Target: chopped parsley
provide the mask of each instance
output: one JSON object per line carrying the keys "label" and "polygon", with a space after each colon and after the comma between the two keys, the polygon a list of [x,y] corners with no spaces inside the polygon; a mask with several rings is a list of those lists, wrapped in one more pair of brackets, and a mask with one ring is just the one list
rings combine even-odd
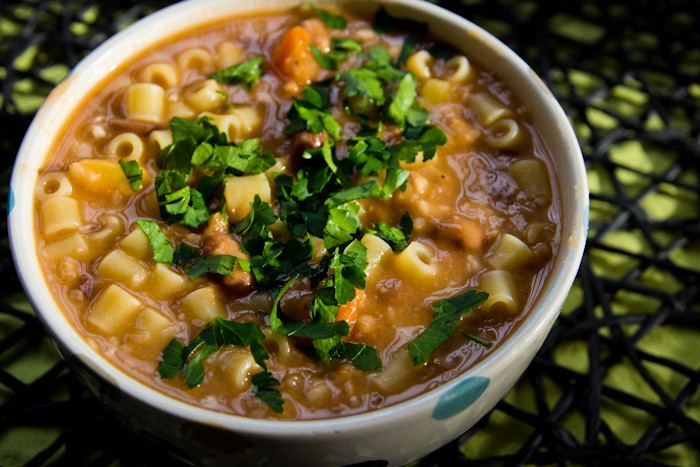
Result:
{"label": "chopped parsley", "polygon": [[208,77],[220,83],[237,83],[244,84],[249,90],[259,81],[263,73],[261,66],[263,62],[263,57],[256,57],[215,72]]}
{"label": "chopped parsley", "polygon": [[[396,226],[379,221],[370,227],[362,225],[359,199],[384,198],[406,188],[409,172],[401,164],[430,160],[448,138],[438,127],[430,125],[428,111],[418,104],[417,78],[400,67],[405,55],[419,45],[422,32],[408,35],[400,60],[394,61],[385,46],[366,47],[352,38],[333,37],[327,54],[314,46],[309,47],[317,62],[334,76],[304,87],[288,108],[286,136],[309,132],[317,136],[321,146],[299,150],[300,167],[293,173],[269,174],[276,161],[274,154],[264,149],[260,137],[233,142],[206,116],[191,120],[175,117],[169,122],[173,141],[157,155],[158,172],[154,184],[162,219],[169,224],[179,224],[201,230],[213,214],[225,211],[224,183],[235,183],[235,177],[267,172],[273,183],[275,206],[255,196],[246,217],[228,227],[248,259],[227,255],[204,255],[194,246],[183,242],[174,248],[156,221],[136,221],[150,240],[156,262],[167,262],[186,271],[193,280],[206,274],[229,276],[237,266],[253,275],[258,291],[267,291],[274,300],[270,310],[260,310],[273,332],[303,340],[303,347],[323,363],[342,358],[361,370],[380,371],[383,365],[375,347],[349,341],[350,323],[338,318],[338,308],[353,301],[366,284],[367,249],[358,239],[370,231],[386,241],[396,253],[405,249],[411,240],[413,221],[406,212]],[[174,338],[163,351],[157,373],[163,378],[182,377],[189,388],[196,387],[205,380],[204,359],[225,345],[248,347],[262,371],[252,376],[252,393],[268,404],[274,412],[282,412],[284,401],[279,390],[280,383],[265,365],[269,355],[263,343],[265,337],[258,325],[214,318],[187,344]],[[484,301],[486,294],[473,291],[435,303],[433,323],[407,347],[415,364],[424,363],[435,348],[451,336],[461,316]],[[263,57],[256,57],[208,76],[218,82],[242,84],[250,91],[263,75]],[[304,280],[314,292],[307,318],[296,320],[286,316],[282,299],[297,280]],[[345,29],[348,20],[312,6],[313,13],[331,29]],[[123,163],[122,168],[133,189],[137,189],[142,180],[136,176],[137,165]],[[314,251],[312,236],[322,240],[327,253],[318,263],[311,261]],[[280,222],[287,230],[284,236],[272,234]],[[349,59],[360,66],[347,70]],[[464,333],[465,337],[478,342],[478,338]]]}
{"label": "chopped parsley", "polygon": [[148,238],[153,254],[154,261],[158,263],[173,263],[174,248],[156,221],[140,219],[135,222]]}
{"label": "chopped parsley", "polygon": [[119,163],[125,175],[132,191],[136,192],[140,187],[142,182],[143,172],[139,165],[137,161],[127,161],[123,159],[119,159]]}
{"label": "chopped parsley", "polygon": [[488,297],[488,293],[469,290],[462,294],[445,300],[438,301],[433,304],[434,314],[431,325],[427,328],[412,342],[408,346],[409,353],[415,365],[425,363],[433,351],[453,334],[458,321],[463,315],[485,302]]}

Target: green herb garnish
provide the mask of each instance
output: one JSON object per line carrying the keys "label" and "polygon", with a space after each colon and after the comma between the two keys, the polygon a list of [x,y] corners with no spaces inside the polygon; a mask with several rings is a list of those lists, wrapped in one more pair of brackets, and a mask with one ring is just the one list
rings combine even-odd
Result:
{"label": "green herb garnish", "polygon": [[131,188],[135,193],[139,188],[142,182],[143,172],[139,165],[137,161],[127,161],[123,159],[119,159],[119,163],[123,171]]}
{"label": "green herb garnish", "polygon": [[222,83],[239,83],[243,84],[250,90],[259,80],[263,73],[261,66],[263,62],[263,57],[256,57],[218,71],[210,75],[209,78]]}
{"label": "green herb garnish", "polygon": [[173,263],[174,248],[156,221],[140,219],[135,222],[141,230],[142,230],[149,240],[153,254],[154,261],[160,263]]}
{"label": "green herb garnish", "polygon": [[426,362],[432,352],[452,335],[458,321],[463,315],[485,302],[488,297],[488,293],[469,290],[464,293],[449,299],[439,301],[434,303],[434,314],[431,325],[427,328],[412,342],[408,346],[409,353],[415,365],[421,364]]}
{"label": "green herb garnish", "polygon": [[280,385],[279,381],[272,376],[271,373],[264,371],[252,375],[253,393],[267,404],[275,413],[282,413],[284,401],[281,396],[280,391],[276,387]]}

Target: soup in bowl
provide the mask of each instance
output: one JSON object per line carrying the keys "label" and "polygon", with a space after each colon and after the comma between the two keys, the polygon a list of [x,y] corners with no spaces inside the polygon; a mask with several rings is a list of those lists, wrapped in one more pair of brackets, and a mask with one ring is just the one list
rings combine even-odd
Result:
{"label": "soup in bowl", "polygon": [[235,2],[187,1],[141,20],[97,49],[48,97],[25,138],[13,172],[10,232],[14,256],[27,294],[62,351],[88,385],[133,429],[169,442],[174,453],[197,465],[221,463],[343,465],[368,461],[404,464],[433,450],[464,432],[504,396],[536,353],[559,311],[580,261],[586,231],[587,189],[581,155],[566,117],[544,85],[514,53],[476,26],[433,5],[419,1]]}

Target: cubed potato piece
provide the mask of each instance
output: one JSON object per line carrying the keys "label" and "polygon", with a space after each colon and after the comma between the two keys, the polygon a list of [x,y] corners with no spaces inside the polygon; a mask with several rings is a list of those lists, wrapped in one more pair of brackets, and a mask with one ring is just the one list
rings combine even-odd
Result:
{"label": "cubed potato piece", "polygon": [[177,331],[177,324],[171,319],[156,309],[149,307],[145,307],[138,315],[135,323],[134,330],[139,333],[143,339],[139,341],[155,348],[161,351],[175,335]]}
{"label": "cubed potato piece", "polygon": [[98,277],[120,283],[132,290],[142,290],[144,287],[149,276],[149,270],[138,261],[121,250],[115,249],[101,260],[97,268],[97,273]]}
{"label": "cubed potato piece", "polygon": [[134,194],[122,169],[117,160],[96,159],[83,159],[69,164],[69,175],[72,182],[83,189],[97,195],[105,196],[105,190],[118,190],[122,195],[129,196]]}
{"label": "cubed potato piece", "polygon": [[138,312],[143,306],[142,301],[118,285],[112,284],[103,291],[91,307],[86,320],[106,335],[115,336],[121,335],[133,325]]}
{"label": "cubed potato piece", "polygon": [[125,252],[135,258],[145,261],[153,260],[153,251],[149,240],[145,233],[137,226],[133,230],[130,234],[123,238],[119,243],[120,248]]}
{"label": "cubed potato piece", "polygon": [[188,281],[185,277],[180,274],[167,265],[162,263],[158,263],[153,270],[152,280],[151,285],[153,297],[157,299],[169,299],[187,289]]}
{"label": "cubed potato piece", "polygon": [[205,286],[187,294],[181,301],[181,306],[184,312],[190,317],[204,321],[208,321],[216,317],[226,317],[226,309],[219,292],[215,286]]}
{"label": "cubed potato piece", "polygon": [[92,259],[92,255],[88,244],[84,235],[78,232],[75,232],[67,237],[53,242],[47,243],[42,250],[49,261],[57,261],[65,257],[70,257],[78,260],[85,261]]}

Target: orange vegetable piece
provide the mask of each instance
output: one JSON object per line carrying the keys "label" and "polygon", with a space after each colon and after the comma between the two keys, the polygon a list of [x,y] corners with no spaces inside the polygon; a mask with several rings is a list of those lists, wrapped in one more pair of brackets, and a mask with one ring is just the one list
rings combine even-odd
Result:
{"label": "orange vegetable piece", "polygon": [[311,51],[310,46],[313,42],[312,36],[309,30],[301,26],[294,26],[285,32],[280,42],[273,52],[272,60],[273,66],[282,76],[304,86],[309,84],[316,79],[320,71],[320,66],[316,61]]}
{"label": "orange vegetable piece", "polygon": [[336,321],[346,321],[352,329],[359,315],[359,311],[366,297],[366,294],[364,290],[355,289],[356,293],[355,298],[351,301],[339,306],[336,316]]}

